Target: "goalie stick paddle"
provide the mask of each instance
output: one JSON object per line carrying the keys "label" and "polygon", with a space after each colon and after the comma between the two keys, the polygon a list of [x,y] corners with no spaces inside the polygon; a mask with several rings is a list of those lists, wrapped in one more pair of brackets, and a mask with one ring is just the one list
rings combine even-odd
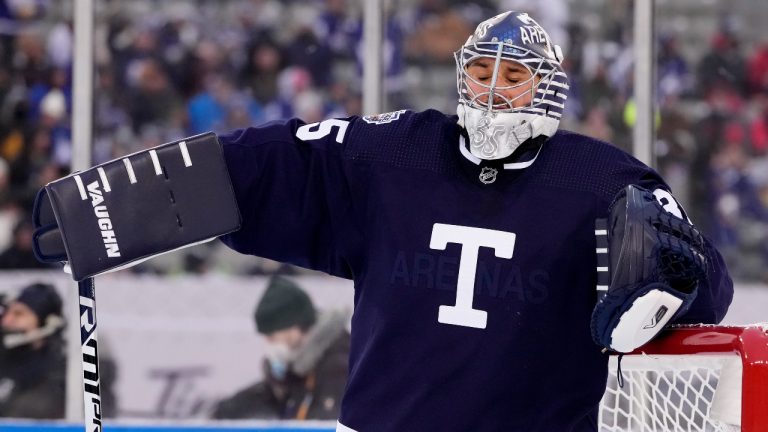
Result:
{"label": "goalie stick paddle", "polygon": [[100,386],[98,366],[98,348],[96,327],[95,294],[95,284],[93,278],[86,278],[78,283],[79,295],[80,325],[83,376],[84,416],[85,432],[102,432]]}

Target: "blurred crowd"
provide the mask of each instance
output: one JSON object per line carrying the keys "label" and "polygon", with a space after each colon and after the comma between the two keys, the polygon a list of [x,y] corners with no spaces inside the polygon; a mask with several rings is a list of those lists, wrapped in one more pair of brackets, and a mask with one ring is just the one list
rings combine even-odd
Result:
{"label": "blurred crowd", "polygon": [[[326,118],[361,114],[362,48],[362,2],[347,0],[182,0],[96,1],[93,163],[97,163],[209,129],[217,132],[295,116],[311,123]],[[657,166],[695,222],[720,246],[736,279],[768,281],[768,97],[768,40],[744,40],[731,19],[723,19],[711,35],[697,42],[703,55],[692,57],[674,30],[657,33]],[[384,32],[385,110],[435,108],[452,113],[456,103],[453,54],[478,22],[504,9],[528,10],[563,44],[572,85],[563,127],[592,135],[629,150],[635,113],[632,95],[632,22],[630,0],[606,0],[599,23],[590,25],[575,15],[587,1],[563,0],[540,2],[513,0],[387,0]],[[72,155],[72,1],[36,0],[0,0],[0,269],[39,267],[30,250],[29,210],[37,189],[68,172]],[[214,243],[189,250],[174,262],[162,261],[135,269],[154,272],[223,270],[240,273],[290,273],[298,270],[265,261],[222,259],[223,247]]]}
{"label": "blurred crowd", "polygon": [[[656,116],[655,167],[665,178],[695,224],[717,244],[734,278],[743,281],[768,281],[768,119],[768,40],[742,40],[739,30],[743,27],[738,16],[716,15],[714,32],[699,40],[689,51],[701,51],[701,55],[692,58],[683,45],[681,36],[685,31],[657,31],[655,88]],[[578,24],[567,24],[570,46],[566,67],[573,82],[566,108],[571,110],[569,128],[613,143],[631,152],[631,135],[636,113],[633,99],[632,8],[608,8],[598,38],[591,37],[587,28]]]}

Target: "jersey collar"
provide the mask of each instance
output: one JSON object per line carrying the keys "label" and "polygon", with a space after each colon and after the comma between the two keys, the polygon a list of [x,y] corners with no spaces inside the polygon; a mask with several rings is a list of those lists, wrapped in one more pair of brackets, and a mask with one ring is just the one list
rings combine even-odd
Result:
{"label": "jersey collar", "polygon": [[[538,140],[530,145],[522,146],[506,159],[502,165],[504,170],[518,170],[530,167],[537,158],[543,146],[543,140]],[[464,134],[460,134],[459,147],[460,153],[464,158],[475,165],[479,166],[485,161],[473,155],[467,147],[467,143]]]}

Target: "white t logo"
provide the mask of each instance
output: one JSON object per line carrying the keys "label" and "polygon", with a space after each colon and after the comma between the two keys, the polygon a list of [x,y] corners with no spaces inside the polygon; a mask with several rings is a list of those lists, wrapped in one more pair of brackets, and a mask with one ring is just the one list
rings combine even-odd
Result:
{"label": "white t logo", "polygon": [[479,247],[483,246],[494,249],[496,257],[508,259],[512,258],[516,235],[508,232],[470,227],[435,223],[433,227],[430,245],[430,249],[445,250],[448,243],[456,243],[462,245],[459,267],[456,302],[455,306],[443,305],[439,307],[438,322],[448,324],[476,328],[486,328],[487,320],[487,312],[472,308]]}

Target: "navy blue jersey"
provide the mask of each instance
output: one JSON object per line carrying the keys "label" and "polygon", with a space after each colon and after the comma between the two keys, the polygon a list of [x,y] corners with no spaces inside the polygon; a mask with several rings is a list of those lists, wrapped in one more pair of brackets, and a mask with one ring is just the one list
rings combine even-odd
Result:
{"label": "navy blue jersey", "polygon": [[[355,280],[349,379],[343,399],[339,430],[366,432],[439,431],[596,431],[597,406],[606,386],[607,357],[590,338],[590,317],[596,302],[595,218],[604,218],[615,194],[630,183],[650,189],[668,188],[657,173],[615,147],[578,134],[561,131],[543,144],[535,162],[526,169],[511,169],[502,162],[476,160],[465,149],[456,118],[434,111],[418,113],[403,111],[370,117],[335,119],[309,125],[297,120],[240,130],[220,137],[243,219],[242,229],[222,238],[225,243],[236,250]],[[708,283],[700,284],[698,297],[684,320],[691,322],[717,322],[723,317],[732,297],[732,284],[719,254],[709,245],[711,260]]]}

